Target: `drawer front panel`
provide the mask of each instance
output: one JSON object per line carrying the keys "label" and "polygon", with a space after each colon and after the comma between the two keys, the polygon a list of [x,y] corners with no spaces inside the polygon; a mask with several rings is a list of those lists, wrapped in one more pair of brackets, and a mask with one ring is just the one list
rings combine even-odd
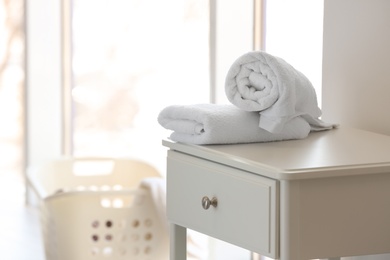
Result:
{"label": "drawer front panel", "polygon": [[[277,250],[277,201],[278,187],[276,181],[216,163],[169,150],[168,161],[167,192],[167,210],[169,221],[184,226],[258,253],[275,258]],[[202,206],[202,199],[206,195],[209,199],[216,198],[218,202],[216,207],[210,206],[206,211]]]}

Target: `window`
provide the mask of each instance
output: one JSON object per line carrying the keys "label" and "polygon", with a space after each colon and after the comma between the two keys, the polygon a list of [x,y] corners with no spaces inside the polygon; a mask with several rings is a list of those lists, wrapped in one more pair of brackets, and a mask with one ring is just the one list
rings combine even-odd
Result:
{"label": "window", "polygon": [[0,135],[0,174],[6,175],[11,178],[20,178],[23,170],[24,150],[24,110],[23,106],[24,94],[24,57],[23,0],[16,0],[14,1],[1,1],[0,4],[0,95],[0,116],[1,120]]}
{"label": "window", "polygon": [[154,0],[142,1],[114,0],[73,0],[72,33],[73,52],[72,56],[73,80],[72,96],[73,100],[73,154],[77,156],[125,156],[138,157],[162,168],[164,157],[161,145],[161,138],[164,132],[157,122],[157,116],[160,110],[167,105],[209,102],[209,4],[207,0],[170,0],[166,1]]}
{"label": "window", "polygon": [[[128,156],[143,159],[156,166],[164,175],[165,169],[165,150],[161,145],[161,138],[169,135],[157,122],[157,114],[167,105],[215,102],[223,102],[224,94],[224,77],[230,65],[239,54],[252,50],[253,16],[253,0],[237,1],[177,0],[161,1],[157,0],[139,1],[117,0],[73,0],[71,16],[72,68],[73,83],[72,88],[73,111],[72,116],[72,138],[73,156]],[[215,89],[210,91],[210,47],[215,48],[211,56],[214,57]]]}

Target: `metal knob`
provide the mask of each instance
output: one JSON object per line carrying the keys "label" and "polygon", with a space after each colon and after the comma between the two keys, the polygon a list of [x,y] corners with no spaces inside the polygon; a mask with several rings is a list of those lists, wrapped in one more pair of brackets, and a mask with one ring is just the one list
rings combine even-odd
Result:
{"label": "metal knob", "polygon": [[202,207],[206,210],[210,208],[210,206],[217,207],[218,202],[217,198],[213,197],[211,200],[206,196],[205,195],[202,199]]}

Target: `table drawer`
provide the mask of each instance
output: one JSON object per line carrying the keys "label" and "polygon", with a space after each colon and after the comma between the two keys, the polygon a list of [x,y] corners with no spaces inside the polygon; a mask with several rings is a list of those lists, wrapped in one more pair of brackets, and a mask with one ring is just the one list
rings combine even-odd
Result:
{"label": "table drawer", "polygon": [[[167,197],[167,211],[168,217],[171,222],[203,233],[272,258],[277,258],[278,236],[278,185],[277,181],[220,164],[174,151],[168,151]],[[216,208],[212,204],[207,210],[203,207],[201,199],[206,196],[211,200],[216,197],[217,201]]]}

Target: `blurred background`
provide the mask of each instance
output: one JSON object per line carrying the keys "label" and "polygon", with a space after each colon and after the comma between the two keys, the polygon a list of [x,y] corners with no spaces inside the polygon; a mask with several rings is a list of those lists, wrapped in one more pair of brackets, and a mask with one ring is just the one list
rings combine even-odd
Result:
{"label": "blurred background", "polygon": [[[161,140],[170,134],[157,124],[157,115],[161,109],[171,104],[216,103],[226,103],[224,91],[224,78],[230,66],[237,57],[251,50],[263,50],[283,58],[307,76],[316,88],[319,102],[321,98],[321,82],[323,1],[297,0],[230,0],[226,1],[206,0],[49,0],[0,0],[0,189],[7,202],[1,210],[1,216],[19,227],[10,232],[3,232],[0,241],[11,245],[14,240],[23,240],[20,244],[31,244],[23,232],[31,233],[35,241],[39,241],[39,228],[35,227],[35,209],[24,208],[25,184],[25,169],[62,155],[75,156],[126,157],[138,158],[152,164],[165,176],[166,149],[161,146]],[[210,259],[248,259],[249,253],[242,249],[226,246],[221,242],[213,242]],[[0,252],[5,250],[10,255],[9,259],[25,259],[15,247],[1,247]],[[40,260],[39,253],[33,259],[26,249],[29,259]],[[40,252],[41,247],[37,244],[33,252]],[[234,258],[220,257],[224,253]]]}

